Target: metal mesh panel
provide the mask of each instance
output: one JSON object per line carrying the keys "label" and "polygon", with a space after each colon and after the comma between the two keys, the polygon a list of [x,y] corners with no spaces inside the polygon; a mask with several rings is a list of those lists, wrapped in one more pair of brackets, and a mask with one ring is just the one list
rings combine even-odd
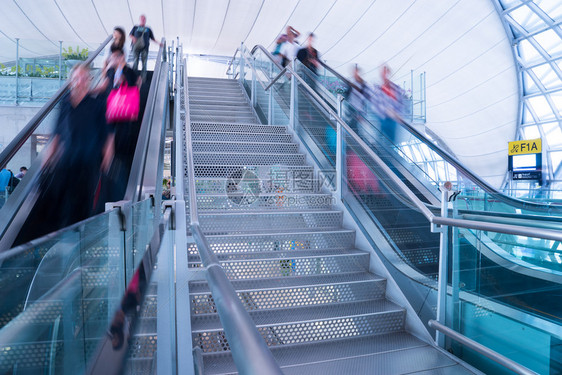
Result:
{"label": "metal mesh panel", "polygon": [[[323,180],[313,179],[311,174],[309,179],[301,179],[296,177],[292,177],[288,174],[287,178],[275,175],[266,176],[266,179],[260,179],[260,194],[292,194],[296,193],[307,194],[313,194],[321,191],[323,184],[327,181]],[[228,185],[231,181],[225,178],[197,178],[196,183],[197,194],[203,195],[208,194],[215,195],[226,194]]]}
{"label": "metal mesh panel", "polygon": [[[270,346],[284,345],[335,339],[393,332],[397,332],[403,329],[405,315],[403,311],[392,311],[392,312],[362,316],[349,316],[317,321],[293,322],[286,324],[271,325],[258,327],[258,330],[266,342]],[[196,332],[193,336],[193,346],[200,346],[203,352],[212,352],[230,350],[229,346],[223,331],[216,332]]]}
{"label": "metal mesh panel", "polygon": [[198,207],[199,211],[232,211],[255,210],[269,210],[292,209],[315,210],[323,210],[330,209],[334,203],[334,199],[332,195],[325,194],[307,195],[279,194],[270,194],[264,195],[262,194],[254,200],[247,201],[244,205],[234,201],[227,196],[223,195],[219,196],[213,195],[201,195],[197,197]]}
{"label": "metal mesh panel", "polygon": [[[285,181],[292,179],[296,181],[302,181],[307,183],[312,180],[313,172],[312,167],[304,166],[285,166],[274,168],[267,166],[255,166],[233,165],[228,166],[222,165],[194,165],[195,177],[229,177],[242,171],[247,170],[252,171],[258,178],[266,180],[269,179],[277,179],[275,175],[283,173],[285,177]],[[308,179],[298,176],[309,176]]]}
{"label": "metal mesh panel", "polygon": [[194,132],[192,134],[192,140],[196,142],[199,141],[222,142],[257,142],[280,143],[290,143],[292,140],[292,135],[288,134],[271,134],[249,133],[241,133],[215,132]]}
{"label": "metal mesh panel", "polygon": [[[64,346],[62,341],[53,342],[49,341],[47,342],[40,342],[25,344],[12,344],[7,351],[4,347],[0,347],[0,370],[3,373],[11,373],[16,368],[19,370],[30,370],[35,369],[39,371],[49,366],[51,352],[54,346],[55,353],[60,353],[63,349]],[[53,364],[55,368],[60,366],[59,360]]]}
{"label": "metal mesh panel", "polygon": [[285,126],[267,125],[243,124],[235,124],[213,123],[198,123],[192,122],[191,127],[192,131],[201,131],[208,132],[221,131],[238,132],[261,133],[269,133],[284,134],[288,132]]}
{"label": "metal mesh panel", "polygon": [[[212,251],[217,254],[263,251],[288,251],[296,249],[317,249],[321,248],[342,249],[346,249],[352,247],[354,242],[355,236],[354,232],[349,230],[341,230],[343,231],[303,233],[277,234],[247,235],[207,236]],[[188,248],[188,254],[199,254],[195,244],[190,244]]]}
{"label": "metal mesh panel", "polygon": [[[357,272],[365,269],[363,265],[368,264],[369,257],[367,253],[359,255],[348,255],[342,256],[320,257],[274,259],[247,261],[230,261],[220,262],[229,279],[252,279],[274,277],[283,277],[339,273],[340,272]],[[193,264],[193,263],[189,266],[195,266],[200,264]]]}
{"label": "metal mesh panel", "polygon": [[200,215],[200,226],[204,233],[214,234],[250,232],[269,230],[270,231],[298,230],[319,229],[335,229],[341,227],[342,219],[342,212],[330,211],[324,212],[305,212],[287,213],[283,212],[275,213],[262,213],[258,214],[250,213],[239,214],[235,213],[229,214],[204,214]]}
{"label": "metal mesh panel", "polygon": [[136,335],[133,337],[131,345],[129,351],[129,357],[134,359],[137,358],[152,358],[157,348],[157,334],[150,334],[148,335]]}
{"label": "metal mesh panel", "polygon": [[294,154],[298,152],[298,145],[293,143],[242,143],[220,142],[193,142],[192,147],[193,152],[207,152],[211,151],[220,152],[256,153],[264,153],[268,152],[279,153],[292,153]]}
{"label": "metal mesh panel", "polygon": [[[268,289],[262,290],[258,289],[246,291],[238,291],[237,294],[247,310],[284,308],[345,302],[383,298],[385,293],[385,285],[384,281],[365,281],[367,282],[323,285],[316,285],[279,289]],[[191,311],[193,315],[216,313],[216,309],[212,295],[209,293],[191,294]],[[255,281],[256,288],[261,282]]]}
{"label": "metal mesh panel", "polygon": [[305,155],[301,154],[251,154],[225,153],[207,152],[205,153],[194,153],[193,155],[195,164],[209,164],[232,165],[266,165],[268,166],[273,164],[292,165],[303,165],[305,160]]}
{"label": "metal mesh panel", "polygon": [[203,114],[194,114],[190,116],[193,121],[206,121],[229,122],[239,122],[258,123],[257,119],[251,114],[245,115],[246,114],[220,115],[215,115],[211,113],[207,113]]}

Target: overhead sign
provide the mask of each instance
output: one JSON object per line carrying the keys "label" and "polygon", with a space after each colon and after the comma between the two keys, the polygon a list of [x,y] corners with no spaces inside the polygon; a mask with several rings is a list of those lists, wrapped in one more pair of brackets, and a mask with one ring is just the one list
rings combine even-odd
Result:
{"label": "overhead sign", "polygon": [[542,152],[542,143],[540,138],[538,139],[517,141],[509,142],[508,149],[508,155],[536,154]]}

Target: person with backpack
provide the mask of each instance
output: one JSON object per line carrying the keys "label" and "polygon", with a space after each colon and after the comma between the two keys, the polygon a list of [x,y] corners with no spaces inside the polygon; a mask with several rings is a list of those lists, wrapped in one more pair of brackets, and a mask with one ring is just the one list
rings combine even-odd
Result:
{"label": "person with backpack", "polygon": [[141,76],[144,82],[146,76],[147,62],[150,40],[155,42],[162,46],[155,38],[151,28],[146,26],[146,15],[141,15],[139,19],[139,25],[135,25],[129,34],[132,40],[132,50],[134,58],[133,67],[134,71],[138,71],[139,59],[140,58],[142,62],[142,71]]}

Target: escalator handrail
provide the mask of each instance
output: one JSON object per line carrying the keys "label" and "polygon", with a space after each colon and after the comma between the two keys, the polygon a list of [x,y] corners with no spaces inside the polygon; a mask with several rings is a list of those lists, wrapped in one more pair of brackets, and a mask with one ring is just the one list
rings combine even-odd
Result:
{"label": "escalator handrail", "polygon": [[[427,205],[418,198],[407,186],[359,136],[333,110],[300,76],[296,74],[292,68],[288,66],[287,70],[317,102],[321,106],[341,125],[342,131],[346,131],[363,150],[381,169],[401,191],[429,221],[432,224],[496,232],[558,241],[562,241],[562,232],[540,228],[536,228],[530,229],[526,226],[477,221],[442,217],[434,215]],[[258,49],[265,53],[272,61],[274,60],[271,54],[261,45],[256,45],[252,50],[252,54]]]}
{"label": "escalator handrail", "polygon": [[282,374],[281,370],[252,319],[246,310],[212,249],[199,225],[196,191],[194,162],[192,145],[189,110],[187,68],[186,61],[184,58],[184,81],[183,79],[185,99],[186,132],[187,172],[191,231],[199,253],[202,263],[206,270],[206,276],[211,293],[215,302],[216,308],[231,350],[233,359],[239,373],[244,374]]}
{"label": "escalator handrail", "polygon": [[[559,205],[548,203],[537,203],[512,197],[503,193],[492,186],[476,174],[466,167],[457,159],[449,153],[444,151],[441,147],[437,145],[414,127],[411,123],[400,117],[399,124],[429,147],[433,151],[463,174],[470,178],[472,180],[485,191],[491,194],[497,195],[510,202],[510,204],[515,205],[519,208],[534,208],[543,211],[553,208],[562,213],[562,207]],[[360,91],[354,84],[323,62],[320,60],[320,64],[327,70],[348,85]]]}
{"label": "escalator handrail", "polygon": [[[67,80],[63,85],[33,117],[0,154],[0,169],[5,168],[9,162],[29,138],[62,97],[68,91],[69,81]],[[93,61],[112,39],[114,37],[110,34],[100,45],[85,61],[84,64],[88,65],[92,63]]]}
{"label": "escalator handrail", "polygon": [[124,198],[124,200],[135,202],[142,200],[141,194],[142,190],[142,182],[144,178],[145,166],[147,161],[147,157],[149,146],[149,137],[151,133],[152,123],[152,116],[156,100],[158,84],[160,77],[160,69],[161,65],[164,61],[165,56],[164,52],[166,39],[162,38],[160,47],[156,59],[156,63],[147,99],[137,143],[136,145],[133,163],[131,167],[127,186]]}

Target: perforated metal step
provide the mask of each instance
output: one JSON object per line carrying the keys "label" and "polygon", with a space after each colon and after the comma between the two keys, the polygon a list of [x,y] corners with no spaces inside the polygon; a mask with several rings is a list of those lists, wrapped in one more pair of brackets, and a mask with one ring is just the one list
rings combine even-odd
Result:
{"label": "perforated metal step", "polygon": [[228,153],[206,152],[194,152],[193,155],[195,165],[200,164],[206,165],[211,164],[219,164],[224,166],[233,165],[263,165],[268,166],[273,164],[288,165],[303,165],[305,161],[305,154],[296,154],[250,153]]}
{"label": "perforated metal step", "polygon": [[335,203],[335,200],[331,194],[294,194],[286,193],[270,194],[259,192],[259,196],[248,195],[246,191],[242,189],[237,193],[232,187],[229,192],[222,195],[201,195],[197,197],[198,207],[199,212],[219,211],[244,211],[253,210],[257,211],[268,210],[330,210]]}
{"label": "perforated metal step", "polygon": [[192,134],[192,141],[198,141],[241,142],[256,142],[279,143],[290,143],[292,140],[292,135],[288,134],[276,134],[254,133],[242,133],[222,132],[218,131],[212,132],[206,132],[194,131]]}
{"label": "perforated metal step", "polygon": [[[274,195],[281,194],[316,194],[323,191],[323,187],[328,188],[329,179],[315,179],[313,175],[305,176],[286,175],[283,173],[278,173],[274,170],[275,174],[266,175],[265,178],[261,178],[257,175],[254,177],[250,175],[244,175],[246,183],[252,183],[254,180],[260,184],[260,194],[270,194]],[[202,195],[208,194],[213,195],[225,195],[232,187],[232,178],[196,178],[196,193]]]}
{"label": "perforated metal step", "polygon": [[247,233],[273,232],[291,231],[295,232],[317,230],[332,230],[341,228],[343,215],[341,211],[293,212],[281,211],[263,213],[249,212],[239,213],[235,212],[229,213],[207,213],[199,215],[200,226],[204,233],[211,235],[224,234]]}
{"label": "perforated metal step", "polygon": [[227,122],[241,122],[254,123],[258,123],[257,119],[255,118],[253,114],[244,114],[222,115],[215,115],[209,112],[210,113],[198,114],[194,114],[190,115],[192,121],[204,122],[204,121]]}
{"label": "perforated metal step", "polygon": [[213,131],[226,132],[257,133],[265,133],[286,134],[287,130],[285,126],[273,125],[250,124],[236,123],[210,123],[212,122],[202,123],[192,122],[191,127],[191,131],[215,132]]}
{"label": "perforated metal step", "polygon": [[[285,257],[279,255],[259,258],[255,259],[241,260],[225,260],[220,263],[229,279],[252,279],[276,277],[302,276],[337,273],[344,272],[353,272],[364,271],[369,259],[369,255],[365,252],[353,250],[347,251],[340,251],[336,255],[333,251],[328,254],[322,254],[323,251],[314,252],[313,251],[292,251],[292,254]],[[193,262],[189,264],[191,268],[199,268],[202,264]]]}
{"label": "perforated metal step", "polygon": [[[211,235],[207,236],[211,248],[215,254],[234,253],[244,253],[254,251],[284,251],[298,249],[340,249],[345,250],[353,247],[355,236],[355,232],[351,230],[339,230],[335,231],[321,231],[294,233],[268,233],[256,235],[241,234],[231,235]],[[194,244],[190,244],[188,248],[188,254],[197,254],[197,249]]]}
{"label": "perforated metal step", "polygon": [[195,177],[224,177],[234,179],[239,179],[243,172],[250,171],[258,178],[264,181],[277,181],[283,179],[283,181],[295,180],[296,182],[308,183],[312,180],[314,175],[312,167],[304,166],[277,166],[273,167],[267,166],[229,165],[206,165],[200,164],[194,166]]}
{"label": "perforated metal step", "polygon": [[[405,311],[400,307],[391,302],[384,300],[374,300],[362,302],[300,307],[298,308],[270,310],[266,312],[258,311],[250,311],[249,313],[267,344],[273,346],[338,339],[353,336],[364,336],[402,331],[404,327]],[[204,352],[215,352],[229,349],[217,314],[203,314],[192,318],[192,330],[194,346],[200,346]]]}
{"label": "perforated metal step", "polygon": [[[307,276],[272,278],[253,280],[233,280],[233,285],[240,299],[247,310],[262,310],[304,306],[377,299],[384,298],[386,285],[385,280],[374,276],[366,272],[360,273],[330,274]],[[190,286],[191,310],[192,315],[215,313],[216,309],[214,301],[206,283],[202,282],[191,282]]]}
{"label": "perforated metal step", "polygon": [[193,152],[208,152],[212,151],[219,152],[227,152],[248,153],[252,152],[257,153],[273,152],[274,153],[298,153],[298,145],[294,143],[270,143],[232,142],[192,142],[192,146]]}

